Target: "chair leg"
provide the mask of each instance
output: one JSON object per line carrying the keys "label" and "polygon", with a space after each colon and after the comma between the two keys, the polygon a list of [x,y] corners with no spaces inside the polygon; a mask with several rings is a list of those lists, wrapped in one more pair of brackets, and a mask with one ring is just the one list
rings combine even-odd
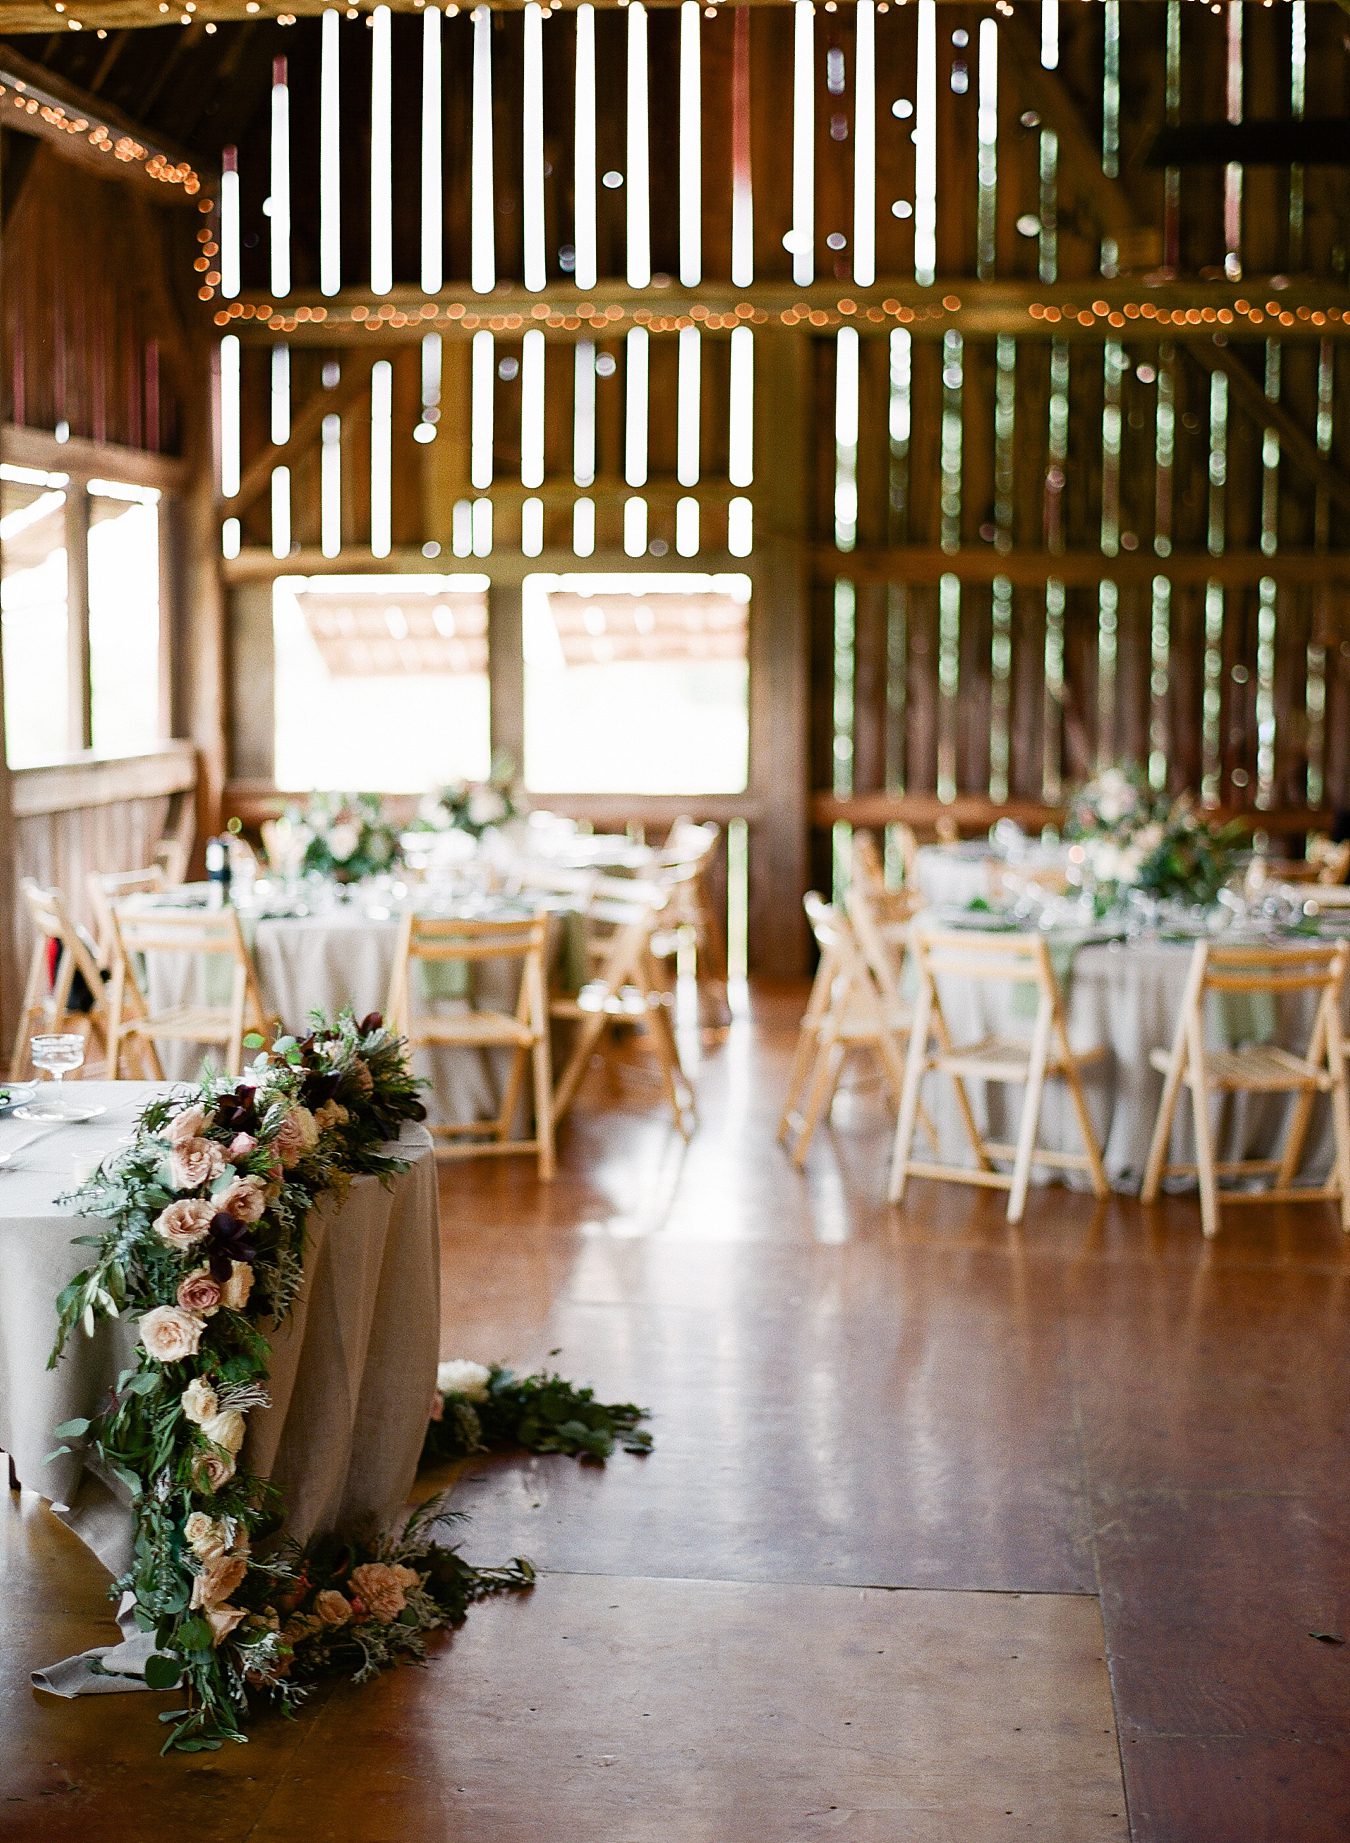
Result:
{"label": "chair leg", "polygon": [[541,1004],[544,1014],[538,1025],[536,1037],[531,1049],[535,1118],[535,1136],[538,1147],[538,1169],[540,1180],[550,1181],[555,1173],[555,1143],[547,1014]]}
{"label": "chair leg", "polygon": [[503,1090],[502,1101],[496,1124],[496,1138],[498,1142],[503,1142],[510,1138],[514,1120],[519,1107],[520,1097],[526,1063],[530,1053],[528,1048],[521,1046],[513,1050],[509,1075]]}
{"label": "chair leg", "polygon": [[[1099,1145],[1087,1106],[1077,1065],[1071,1058],[1066,1062],[1065,1075],[1086,1155],[1089,1161],[1089,1171],[1094,1196],[1103,1200],[1109,1193],[1109,1186]],[[1067,1041],[1064,1052],[1069,1055]]]}
{"label": "chair leg", "polygon": [[1190,1086],[1196,1143],[1196,1158],[1200,1195],[1202,1227],[1205,1236],[1210,1239],[1217,1234],[1219,1225],[1219,1206],[1213,1129],[1209,1111],[1209,1091],[1205,1076],[1203,1049],[1200,1041],[1198,1017],[1190,1021]]}
{"label": "chair leg", "polygon": [[1141,1201],[1149,1205],[1156,1201],[1166,1168],[1166,1159],[1186,1065],[1186,1050],[1183,1038],[1179,1038],[1173,1046],[1141,1187]]}
{"label": "chair leg", "polygon": [[931,992],[926,984],[921,992],[910,1036],[904,1082],[897,1119],[888,1186],[888,1202],[896,1204],[902,1202],[917,1122],[921,1107],[920,1091],[925,1067],[932,1011]]}
{"label": "chair leg", "polygon": [[687,1103],[682,1090],[683,1072],[673,1028],[667,1009],[659,1000],[649,1004],[646,1015],[652,1041],[660,1067],[664,1085],[678,1131],[687,1138],[691,1129],[686,1117]]}
{"label": "chair leg", "polygon": [[1029,1069],[1012,1176],[1007,1215],[1008,1223],[1015,1225],[1020,1223],[1024,1211],[1032,1168],[1045,1082],[1051,1020],[1048,1008],[1043,1005],[1034,1030]]}
{"label": "chair leg", "polygon": [[843,1047],[834,1039],[823,1039],[807,1095],[798,1138],[792,1154],[793,1162],[798,1169],[802,1168],[819,1123],[827,1114],[838,1085],[844,1058]]}
{"label": "chair leg", "polygon": [[604,1012],[589,1013],[579,1021],[577,1040],[555,1088],[553,1100],[553,1111],[555,1122],[561,1120],[570,1108],[589,1064],[590,1059],[601,1039],[609,1020]]}
{"label": "chair leg", "polygon": [[[1289,1188],[1293,1183],[1301,1163],[1303,1149],[1316,1099],[1316,1090],[1306,1089],[1299,1093],[1295,1101],[1286,1138],[1285,1148],[1275,1181],[1278,1188]],[[1316,1065],[1326,1059],[1326,1011],[1324,1005],[1319,1005],[1318,1015],[1306,1059]]]}

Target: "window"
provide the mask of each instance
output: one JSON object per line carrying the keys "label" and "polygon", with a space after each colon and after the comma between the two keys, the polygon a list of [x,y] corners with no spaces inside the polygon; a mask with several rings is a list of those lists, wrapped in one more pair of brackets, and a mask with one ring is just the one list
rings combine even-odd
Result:
{"label": "window", "polygon": [[153,746],[166,732],[161,706],[160,647],[161,643],[159,497],[158,491],[96,479],[89,482],[89,619],[92,737],[94,750],[107,755],[135,754]]}
{"label": "window", "polygon": [[526,579],[523,606],[525,661],[525,780],[537,793],[604,792],[699,794],[740,792],[748,775],[748,578],[742,575],[644,574],[623,575],[536,575]]}
{"label": "window", "polygon": [[486,578],[480,575],[279,577],[274,590],[275,702],[275,779],[281,789],[341,788],[418,793],[458,777],[483,778],[490,768]]}
{"label": "window", "polygon": [[0,606],[3,611],[3,652],[7,759],[11,767],[22,768],[57,760],[71,751],[70,654],[68,631],[68,576],[66,542],[66,508],[70,486],[68,475],[0,464],[0,550],[3,560]]}

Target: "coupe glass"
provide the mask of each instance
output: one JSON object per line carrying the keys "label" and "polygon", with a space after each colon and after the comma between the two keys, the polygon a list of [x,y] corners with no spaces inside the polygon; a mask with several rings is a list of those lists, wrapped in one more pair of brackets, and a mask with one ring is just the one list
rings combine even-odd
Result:
{"label": "coupe glass", "polygon": [[24,1110],[26,1118],[56,1121],[76,1117],[76,1112],[62,1100],[60,1085],[66,1072],[80,1068],[85,1060],[85,1038],[77,1033],[39,1034],[32,1038],[30,1047],[33,1064],[50,1075],[56,1091],[43,1098],[42,1090]]}

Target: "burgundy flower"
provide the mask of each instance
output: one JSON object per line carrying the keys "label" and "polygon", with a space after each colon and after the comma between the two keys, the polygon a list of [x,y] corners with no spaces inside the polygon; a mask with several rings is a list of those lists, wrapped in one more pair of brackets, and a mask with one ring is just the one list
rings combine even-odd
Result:
{"label": "burgundy flower", "polygon": [[358,1026],[358,1032],[362,1037],[382,1029],[384,1020],[381,1012],[373,1011],[363,1017]]}
{"label": "burgundy flower", "polygon": [[225,1211],[215,1213],[208,1229],[205,1244],[210,1274],[221,1285],[230,1279],[234,1262],[251,1263],[256,1259],[257,1248],[251,1232],[251,1226]]}
{"label": "burgundy flower", "polygon": [[232,1134],[241,1132],[256,1133],[258,1122],[255,1088],[248,1083],[240,1083],[233,1092],[222,1097],[216,1105],[216,1125]]}

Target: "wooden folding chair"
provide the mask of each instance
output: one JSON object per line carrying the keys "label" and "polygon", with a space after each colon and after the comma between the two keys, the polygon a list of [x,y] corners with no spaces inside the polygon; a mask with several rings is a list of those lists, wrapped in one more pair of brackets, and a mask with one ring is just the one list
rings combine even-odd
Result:
{"label": "wooden folding chair", "polygon": [[96,943],[100,965],[111,970],[114,952],[113,931],[113,912],[116,905],[136,895],[161,894],[168,886],[164,867],[157,863],[138,870],[111,873],[91,872],[86,879],[86,888],[96,925]]}
{"label": "wooden folding chair", "polygon": [[653,938],[652,951],[657,960],[668,960],[673,967],[680,950],[687,949],[692,955],[700,1022],[706,1029],[721,1030],[729,1024],[725,927],[719,916],[713,888],[713,871],[721,835],[720,828],[712,822],[698,823],[683,817],[675,821],[657,857],[654,873],[656,880],[668,882],[672,893],[658,935]]}
{"label": "wooden folding chair", "polygon": [[[408,912],[400,928],[386,1010],[390,1024],[413,1048],[474,1048],[511,1051],[510,1069],[496,1117],[486,1121],[430,1124],[439,1156],[460,1157],[481,1154],[536,1154],[540,1179],[549,1180],[554,1176],[554,1116],[545,963],[548,934],[548,914],[462,918]],[[414,967],[459,965],[470,979],[474,970],[488,962],[518,964],[520,976],[517,1002],[512,1012],[469,1004],[448,1013],[425,1009]],[[532,1069],[534,1131],[529,1138],[512,1137],[528,1061]]]}
{"label": "wooden folding chair", "polygon": [[874,837],[869,831],[859,829],[854,831],[850,842],[849,877],[849,895],[867,903],[870,916],[884,939],[902,944],[912,918],[924,904],[922,895],[907,873],[905,884],[896,889],[887,884],[883,860]]}
{"label": "wooden folding chair", "polygon": [[[1008,1189],[1008,1222],[1021,1222],[1033,1167],[1039,1164],[1056,1169],[1087,1171],[1096,1197],[1108,1195],[1107,1179],[1081,1084],[1081,1066],[1105,1054],[1104,1047],[1076,1052],[1069,1043],[1060,995],[1044,938],[1036,935],[914,929],[911,943],[920,983],[894,1145],[889,1194],[891,1202],[901,1202],[910,1175]],[[1034,988],[1036,1012],[1029,1041],[994,1033],[958,1047],[952,1040],[937,984],[944,977],[967,984]],[[913,1149],[922,1081],[929,1072],[948,1076],[953,1081],[958,1110],[975,1159],[975,1168],[914,1160]],[[1007,1145],[986,1139],[979,1130],[965,1085],[967,1080],[1026,1087],[1016,1142]],[[1050,1077],[1065,1081],[1085,1150],[1081,1154],[1052,1151],[1036,1144],[1045,1083]],[[1011,1170],[996,1169],[995,1161],[1011,1162]]]}
{"label": "wooden folding chair", "polygon": [[[1166,1177],[1183,1174],[1198,1178],[1204,1235],[1218,1233],[1220,1203],[1337,1199],[1343,1228],[1350,1231],[1350,1117],[1341,1008],[1348,954],[1345,945],[1277,948],[1214,945],[1202,940],[1194,952],[1176,1033],[1170,1049],[1153,1051],[1150,1061],[1164,1076],[1164,1087],[1141,1191],[1144,1203],[1154,1202]],[[1212,995],[1316,995],[1316,1009],[1307,1047],[1303,1054],[1275,1045],[1247,1045],[1229,1050],[1205,1046],[1205,1002]],[[1291,1095],[1295,1100],[1282,1153],[1277,1157],[1217,1161],[1209,1096],[1243,1093]],[[1294,1186],[1312,1109],[1319,1093],[1330,1096],[1335,1150],[1332,1171],[1326,1185],[1312,1188]],[[1182,1085],[1191,1092],[1196,1142],[1196,1164],[1171,1164],[1166,1157]],[[1219,1191],[1219,1177],[1275,1176],[1274,1186],[1252,1191]]]}
{"label": "wooden folding chair", "polygon": [[571,1106],[595,1051],[620,1026],[641,1028],[653,1053],[677,1130],[687,1139],[697,1119],[694,1093],[683,1068],[674,1031],[670,993],[664,989],[651,954],[651,939],[662,922],[670,892],[659,885],[612,877],[597,877],[585,919],[593,934],[593,975],[576,994],[555,995],[549,1007],[553,1018],[577,1024],[576,1038],[554,1092],[554,1117],[560,1120]]}
{"label": "wooden folding chair", "polygon": [[[108,1033],[104,978],[94,947],[70,914],[60,889],[42,887],[27,877],[21,883],[21,896],[35,936],[19,1016],[10,1067],[10,1080],[20,1080],[28,1072],[30,1036],[40,1033],[78,1032],[107,1053]],[[90,992],[90,1009],[76,1009],[71,1006],[72,990],[77,974]],[[58,956],[54,976],[49,976],[49,957],[53,941],[57,944]]]}
{"label": "wooden folding chair", "polygon": [[[183,911],[158,910],[122,903],[113,907],[109,1035],[109,1062],[111,1079],[119,1079],[129,1050],[148,1067],[151,1078],[164,1079],[157,1042],[184,1042],[220,1049],[225,1074],[242,1069],[244,1035],[254,1031],[266,1040],[275,1034],[263,1005],[257,977],[235,910]],[[179,956],[195,964],[187,969],[207,989],[216,971],[229,979],[229,997],[220,1003],[209,997],[154,1010],[138,979],[137,965],[147,966],[156,955]]]}
{"label": "wooden folding chair", "polygon": [[864,949],[850,917],[812,892],[803,900],[820,953],[820,963],[800,1032],[778,1136],[783,1144],[795,1133],[792,1158],[800,1169],[820,1122],[830,1112],[848,1056],[861,1050],[873,1055],[892,1100],[898,1107],[904,1080],[906,1038],[913,1022],[911,1011],[900,1001],[898,971],[879,936],[869,935],[870,953]]}

